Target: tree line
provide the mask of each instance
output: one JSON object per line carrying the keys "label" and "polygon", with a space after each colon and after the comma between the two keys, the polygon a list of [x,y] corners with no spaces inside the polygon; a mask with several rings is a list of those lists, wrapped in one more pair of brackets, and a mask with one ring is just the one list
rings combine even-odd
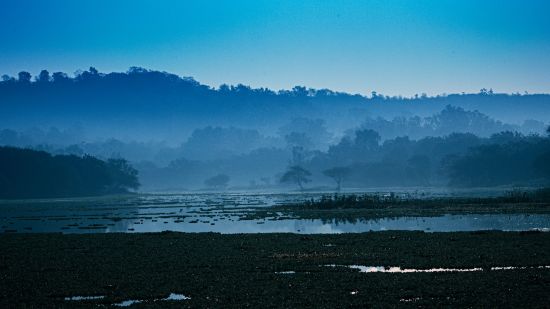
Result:
{"label": "tree line", "polygon": [[[266,120],[280,122],[296,116],[306,117],[331,118],[333,122],[340,124],[349,123],[350,119],[381,116],[385,118],[409,114],[428,114],[436,111],[447,105],[457,106],[495,116],[503,120],[513,118],[524,120],[537,116],[547,110],[550,94],[502,94],[483,89],[476,93],[444,94],[433,96],[422,94],[409,97],[384,95],[374,91],[369,95],[356,94],[298,86],[285,90],[275,90],[264,88],[253,88],[244,84],[212,86],[203,84],[190,77],[183,77],[173,74],[133,67],[126,72],[103,73],[92,67],[87,70],[77,72],[72,76],[62,72],[51,73],[44,69],[36,76],[24,71],[14,76],[4,75],[0,83],[0,108],[6,119],[18,113],[35,114],[42,119],[87,120],[93,123],[99,119],[102,123],[124,119],[138,119],[138,127],[146,123],[153,127],[175,115],[203,124],[209,123],[234,124],[247,120],[247,125],[264,125]],[[374,121],[371,126],[388,127],[386,123]],[[425,128],[420,128],[418,134],[423,134]]]}
{"label": "tree line", "polygon": [[382,142],[379,134],[373,130],[356,130],[353,136],[342,139],[338,144],[331,146],[327,152],[309,152],[300,147],[294,150],[298,153],[280,179],[282,183],[295,184],[300,190],[304,190],[304,184],[329,178],[333,180],[338,191],[344,186],[352,187],[427,186],[475,187],[485,187],[505,185],[548,186],[550,182],[550,138],[537,135],[525,135],[515,132],[503,132],[484,138],[468,133],[455,133],[441,137],[429,137],[418,140],[411,140],[407,137],[400,137]]}
{"label": "tree line", "polygon": [[10,147],[0,147],[0,198],[5,199],[41,198],[88,196],[108,194],[126,193],[139,187],[138,172],[125,159],[111,159],[104,161],[91,156],[61,155],[52,155],[47,152]]}

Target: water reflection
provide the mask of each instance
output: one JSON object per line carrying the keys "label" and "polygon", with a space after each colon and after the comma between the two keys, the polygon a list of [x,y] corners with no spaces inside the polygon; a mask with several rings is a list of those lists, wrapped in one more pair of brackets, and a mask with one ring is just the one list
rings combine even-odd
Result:
{"label": "water reflection", "polygon": [[332,233],[347,233],[392,230],[417,230],[438,232],[492,230],[522,231],[536,229],[544,231],[550,229],[550,214],[534,215],[524,214],[446,215],[435,217],[404,217],[367,220],[356,219],[333,219],[315,220],[284,218],[276,218],[282,214],[273,213],[273,217],[263,219],[241,220],[250,209],[288,203],[293,203],[320,196],[312,194],[184,194],[182,195],[151,195],[114,198],[63,199],[5,202],[0,202],[0,233],[25,232],[101,233],[108,232],[158,232],[163,231],[241,233],[264,233],[281,232],[317,234]]}
{"label": "water reflection", "polygon": [[97,300],[105,298],[105,296],[72,296],[70,297],[65,297],[64,300],[67,301],[78,301],[93,300]]}
{"label": "water reflection", "polygon": [[[374,231],[397,230],[417,230],[437,232],[490,230],[522,231],[543,228],[550,226],[550,215],[445,215],[440,217],[406,217],[360,221],[354,223],[344,222],[329,222],[321,220],[297,220],[293,219],[272,221],[267,220],[219,221],[212,225],[205,221],[200,221],[194,224],[182,224],[152,222],[148,224],[132,225],[134,232],[156,232],[164,230],[187,232],[251,233],[272,233],[276,232],[285,233],[323,234],[342,233],[352,233]],[[108,228],[107,232],[116,232],[116,230]]]}
{"label": "water reflection", "polygon": [[403,268],[396,266],[389,267],[381,266],[374,266],[352,265],[341,265],[331,264],[329,265],[324,265],[327,267],[342,267],[359,270],[359,272],[366,273],[429,273],[452,272],[450,273],[459,272],[478,272],[490,270],[491,271],[516,270],[539,269],[550,269],[550,266],[505,266],[491,267],[485,270],[481,267],[469,268],[441,268],[419,269],[415,269]]}
{"label": "water reflection", "polygon": [[[168,297],[150,300],[150,302],[167,301],[178,301],[187,300],[191,299],[191,298],[182,294],[170,293]],[[106,296],[72,296],[70,297],[65,297],[64,300],[67,301],[74,301],[76,302],[81,301],[85,301],[98,300],[106,298]],[[123,307],[127,307],[136,304],[141,303],[147,300],[133,299],[125,300],[118,303],[113,303],[112,306]]]}

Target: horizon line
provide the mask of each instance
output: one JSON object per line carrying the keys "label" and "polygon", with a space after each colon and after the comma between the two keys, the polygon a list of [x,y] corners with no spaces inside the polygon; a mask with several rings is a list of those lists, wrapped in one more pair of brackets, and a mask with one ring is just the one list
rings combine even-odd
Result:
{"label": "horizon line", "polygon": [[[61,73],[73,80],[85,73],[90,73],[104,76],[111,74],[125,74],[160,73],[176,76],[182,80],[191,80],[196,82],[200,85],[205,86],[214,91],[219,91],[222,86],[235,87],[242,86],[250,88],[250,90],[265,90],[273,92],[277,95],[287,92],[292,92],[296,88],[300,87],[310,91],[329,91],[335,94],[341,94],[353,96],[360,96],[367,99],[373,99],[376,97],[383,99],[409,99],[413,100],[418,99],[446,97],[456,95],[490,95],[526,96],[543,95],[550,95],[550,92],[543,92],[529,93],[528,91],[504,92],[493,92],[493,89],[484,87],[480,88],[479,92],[444,92],[437,94],[433,94],[429,95],[425,92],[421,92],[410,96],[400,94],[396,95],[389,95],[377,92],[376,90],[372,90],[370,95],[360,92],[351,92],[334,90],[330,88],[313,88],[303,85],[295,85],[291,88],[276,89],[268,87],[254,87],[249,84],[238,83],[234,84],[223,83],[217,86],[210,85],[202,82],[196,79],[192,76],[181,75],[162,70],[150,69],[138,66],[130,66],[127,71],[122,71],[100,72],[91,65],[87,70],[78,69],[73,72],[72,76],[65,72],[59,71],[50,71],[46,69],[42,69],[37,75],[33,75],[29,71],[23,70],[18,72],[17,74],[25,72],[31,75],[30,83],[36,83],[41,72],[45,71],[50,74],[57,73]],[[12,81],[18,81],[17,77],[2,73],[0,83]],[[49,82],[53,82],[51,74]],[[92,69],[96,71],[92,73]],[[134,68],[135,72],[132,71]]]}

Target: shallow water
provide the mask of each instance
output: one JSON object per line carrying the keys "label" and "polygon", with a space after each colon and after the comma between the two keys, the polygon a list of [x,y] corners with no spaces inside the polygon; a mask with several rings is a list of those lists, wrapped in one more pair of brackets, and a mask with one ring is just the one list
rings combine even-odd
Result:
{"label": "shallow water", "polygon": [[521,231],[534,229],[545,230],[550,229],[550,214],[534,215],[524,214],[448,215],[433,217],[406,217],[351,221],[335,220],[317,220],[282,218],[273,217],[265,219],[242,220],[250,209],[288,203],[294,203],[321,196],[318,194],[186,194],[174,195],[142,195],[120,198],[59,199],[0,202],[0,232],[7,233],[52,232],[72,233],[143,232],[177,231],[186,232],[257,233],[285,232],[314,234],[323,233],[340,233],[394,230],[417,230],[437,232],[491,230]]}
{"label": "shallow water", "polygon": [[499,266],[491,267],[485,270],[481,267],[469,268],[441,268],[419,269],[413,269],[403,268],[396,266],[391,267],[379,266],[348,265],[341,265],[332,264],[324,266],[328,267],[344,267],[358,270],[362,273],[432,273],[449,272],[453,273],[460,272],[470,272],[493,271],[516,270],[539,269],[550,269],[550,266]]}
{"label": "shallow water", "polygon": [[73,296],[69,297],[65,297],[64,300],[67,301],[79,301],[92,300],[96,300],[103,299],[106,297],[104,296]]}
{"label": "shallow water", "polygon": [[[85,301],[89,301],[100,300],[106,298],[106,296],[72,296],[63,298],[66,301],[74,302]],[[150,300],[150,302],[169,301],[181,301],[191,299],[191,298],[182,294],[170,293],[168,297],[164,298]],[[125,300],[117,303],[113,303],[112,306],[123,307],[127,307],[136,304],[144,302],[144,300],[136,299],[131,299],[129,300]]]}

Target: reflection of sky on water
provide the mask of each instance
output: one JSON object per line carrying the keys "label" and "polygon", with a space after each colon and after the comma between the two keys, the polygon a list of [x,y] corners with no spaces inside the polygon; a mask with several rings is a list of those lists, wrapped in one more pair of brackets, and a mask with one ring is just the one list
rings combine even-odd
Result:
{"label": "reflection of sky on water", "polygon": [[[195,223],[172,223],[154,222],[142,224],[129,224],[128,228],[133,228],[135,232],[157,232],[165,230],[185,232],[209,232],[232,233],[265,233],[282,232],[313,234],[336,233],[350,233],[391,230],[419,230],[437,232],[488,230],[503,230],[516,231],[550,228],[550,215],[446,215],[439,217],[403,217],[391,219],[384,219],[361,221],[354,223],[327,223],[320,220],[277,220],[273,221],[267,220],[216,221],[213,226],[211,218],[205,219],[206,223],[201,222]],[[118,230],[109,228],[107,232],[115,232]]]}
{"label": "reflection of sky on water", "polygon": [[129,232],[158,232],[167,230],[185,232],[256,233],[284,232],[299,233],[338,233],[395,230],[451,231],[498,230],[513,230],[550,229],[550,215],[501,214],[497,215],[447,215],[436,217],[411,217],[389,218],[353,222],[330,220],[239,220],[239,214],[243,215],[249,207],[265,207],[278,204],[299,202],[307,199],[319,197],[321,194],[182,194],[180,195],[157,195],[135,196],[119,199],[108,198],[66,199],[36,201],[0,202],[0,232],[53,232],[76,233]]}
{"label": "reflection of sky on water", "polygon": [[466,272],[496,271],[511,270],[541,269],[550,269],[550,266],[500,266],[488,268],[484,269],[480,267],[468,268],[434,268],[422,269],[406,268],[402,268],[398,266],[374,266],[352,265],[341,265],[332,264],[323,266],[330,267],[344,267],[358,270],[363,273],[438,273],[445,272],[449,273]]}

